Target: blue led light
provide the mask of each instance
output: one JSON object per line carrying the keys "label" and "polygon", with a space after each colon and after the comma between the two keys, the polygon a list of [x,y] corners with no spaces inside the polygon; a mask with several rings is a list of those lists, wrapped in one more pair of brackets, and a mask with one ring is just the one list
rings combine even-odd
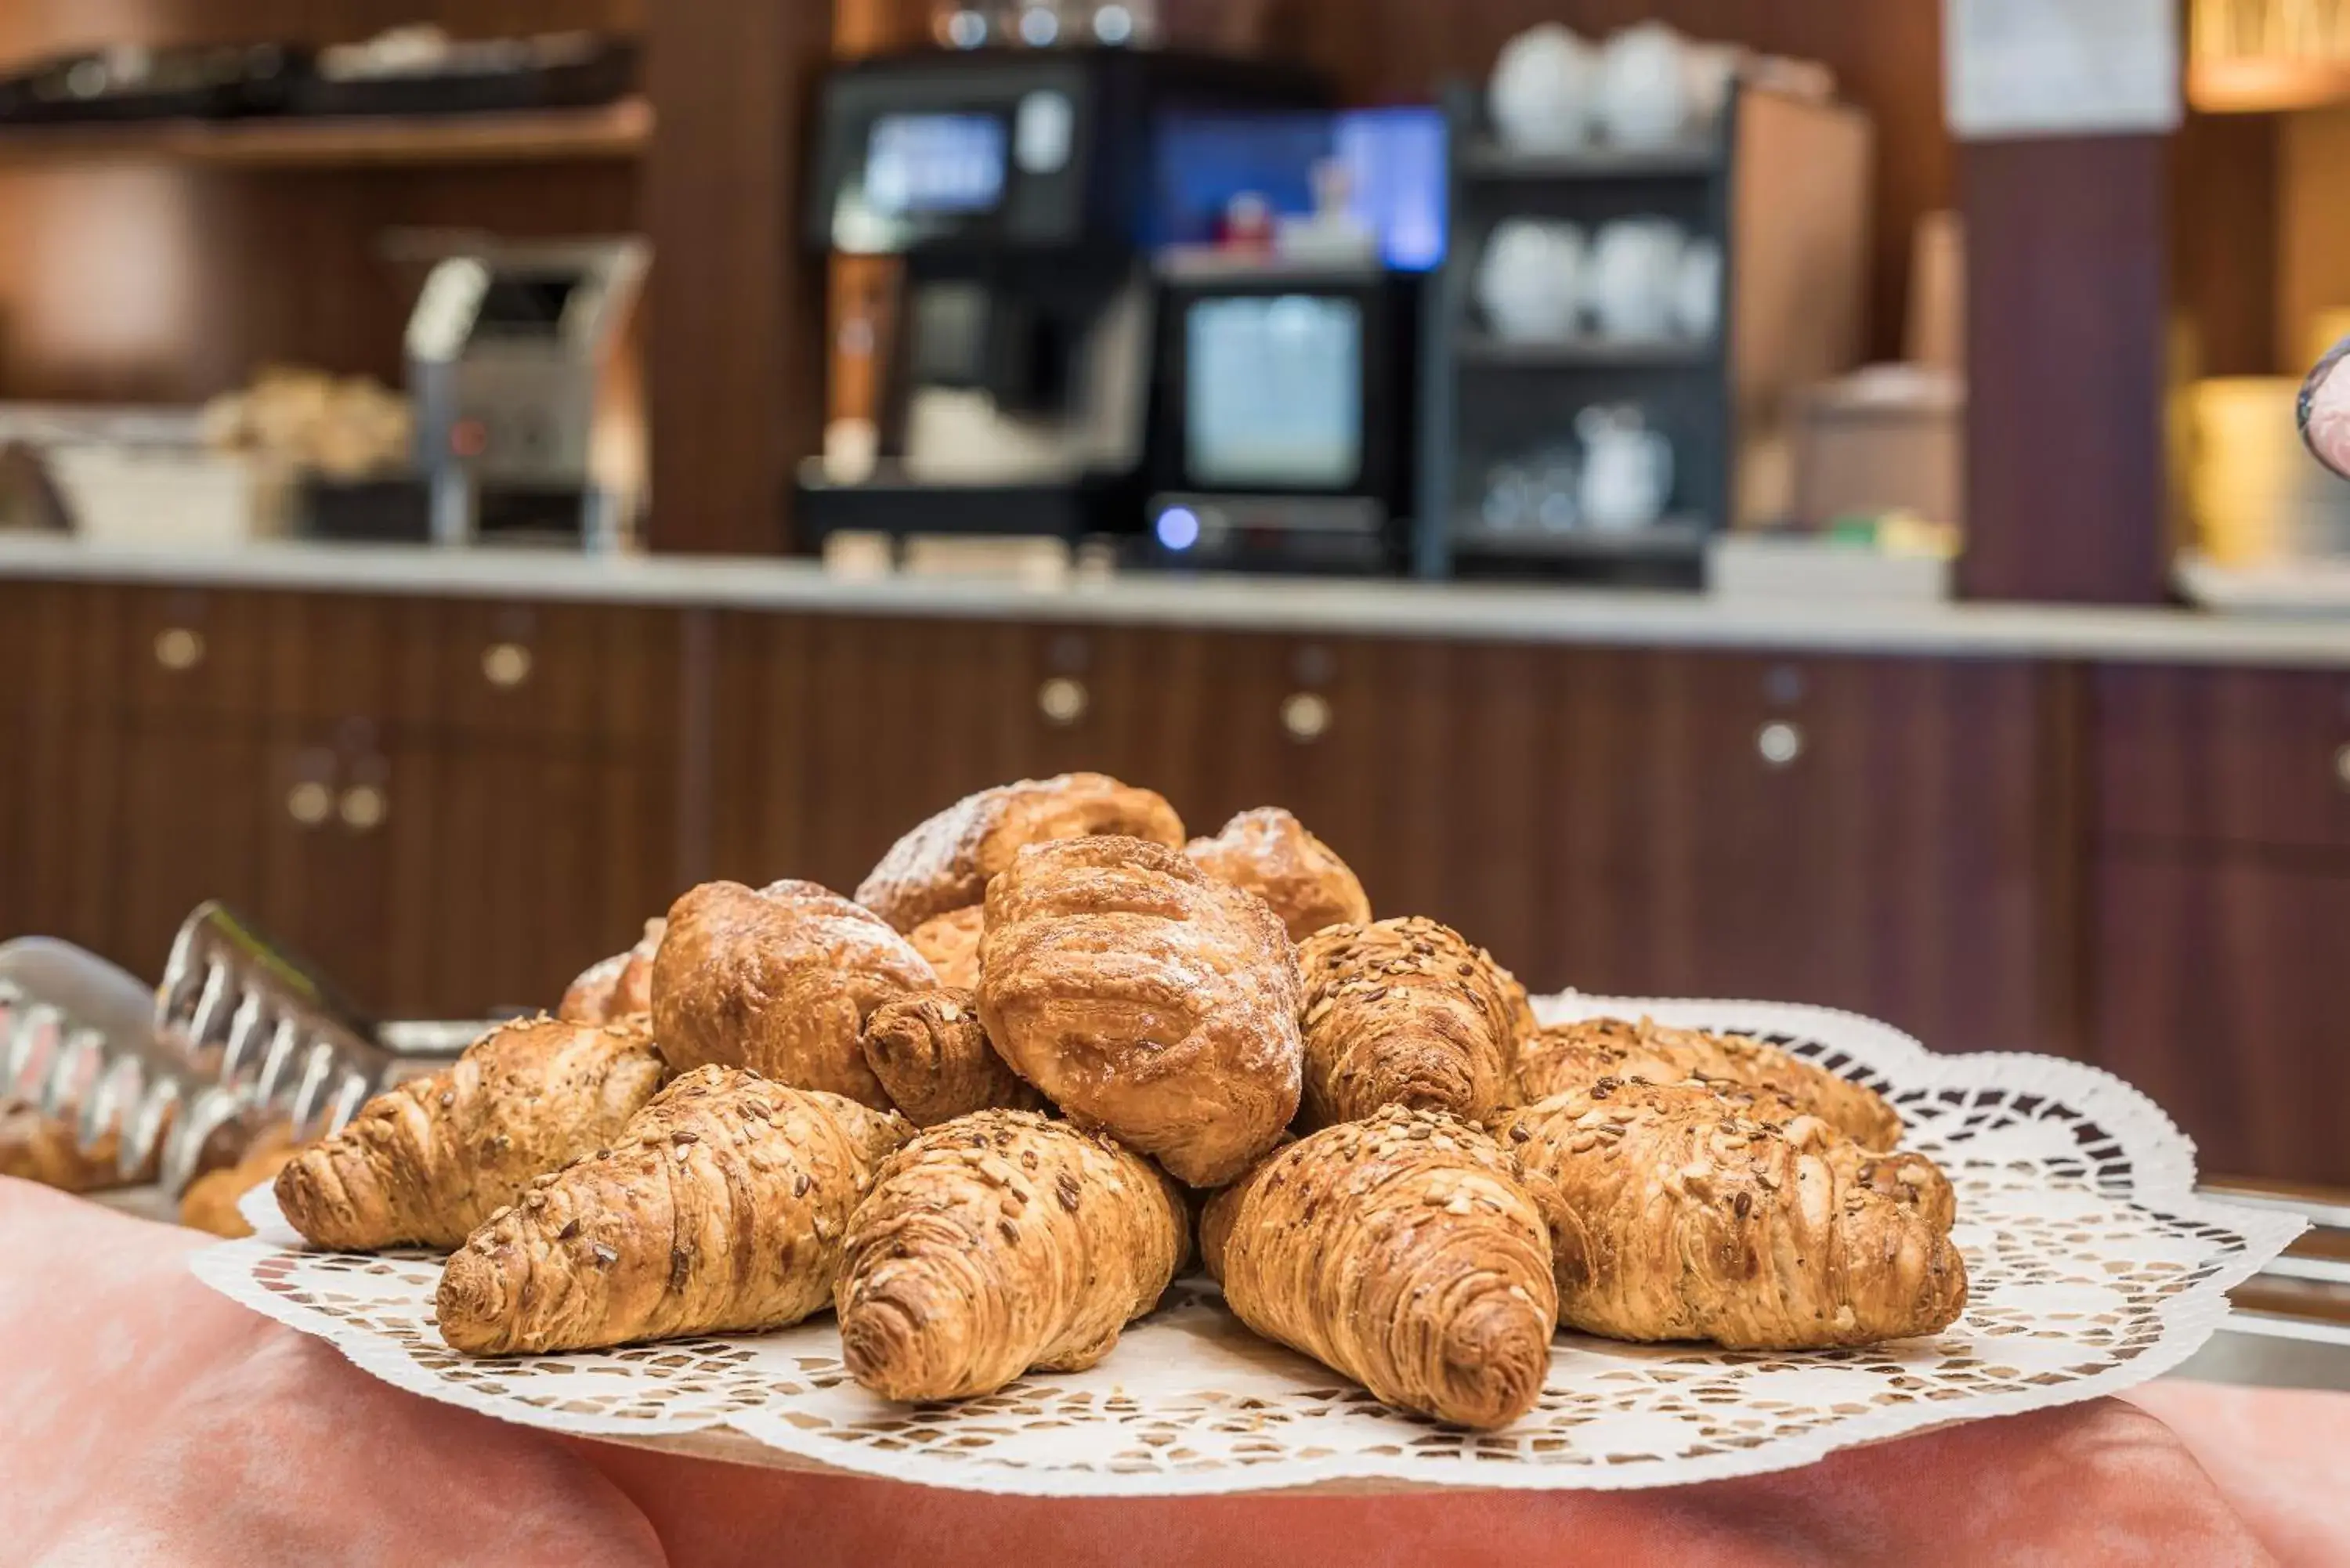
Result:
{"label": "blue led light", "polygon": [[1197,543],[1201,533],[1200,522],[1195,513],[1188,507],[1173,506],[1160,513],[1156,520],[1155,534],[1159,543],[1170,551],[1180,551],[1188,549]]}

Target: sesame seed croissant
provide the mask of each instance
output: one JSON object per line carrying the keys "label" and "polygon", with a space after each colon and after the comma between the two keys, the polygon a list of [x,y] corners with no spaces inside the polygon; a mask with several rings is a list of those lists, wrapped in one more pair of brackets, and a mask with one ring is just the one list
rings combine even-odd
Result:
{"label": "sesame seed croissant", "polygon": [[1731,1348],[1806,1349],[1864,1345],[1939,1331],[1956,1319],[1967,1300],[1964,1262],[1949,1237],[1947,1211],[1926,1184],[1901,1180],[1914,1156],[1878,1160],[1810,1116],[1778,1127],[1753,1117],[1701,1085],[1603,1081],[1509,1113],[1500,1126],[1552,1228],[1561,1326],[1635,1341],[1710,1340]]}
{"label": "sesame seed croissant", "polygon": [[502,1026],[474,1043],[450,1066],[379,1095],[337,1134],[305,1148],[276,1176],[275,1193],[286,1220],[315,1245],[340,1251],[371,1251],[408,1244],[453,1249],[494,1210],[515,1200],[533,1177],[609,1142],[660,1087],[667,1069],[641,1019],[598,1026],[541,1017]]}
{"label": "sesame seed croissant", "polygon": [[1646,1017],[1638,1022],[1601,1017],[1543,1030],[1521,1053],[1516,1071],[1518,1102],[1530,1103],[1572,1089],[1586,1088],[1603,1076],[1658,1083],[1699,1079],[1719,1086],[1741,1086],[1777,1097],[1817,1116],[1868,1149],[1887,1150],[1898,1142],[1903,1127],[1897,1112],[1875,1091],[1771,1045],[1742,1036],[1663,1026]]}
{"label": "sesame seed croissant", "polygon": [[1300,945],[1299,961],[1305,981],[1303,1127],[1316,1127],[1364,1118],[1390,1104],[1446,1112],[1481,1123],[1503,1103],[1517,1045],[1511,986],[1489,955],[1434,919],[1409,917],[1325,929]]}
{"label": "sesame seed croissant", "polygon": [[1385,1403],[1475,1428],[1503,1427],[1534,1407],[1547,1372],[1555,1307],[1548,1233],[1542,1214],[1502,1149],[1482,1132],[1442,1114],[1391,1107],[1366,1121],[1325,1128],[1283,1148],[1209,1202],[1201,1224],[1201,1251],[1233,1312],[1251,1327],[1357,1380]]}
{"label": "sesame seed croissant", "polygon": [[741,1070],[709,1065],[680,1077],[632,1118],[620,1140],[535,1180],[515,1206],[495,1212],[447,1262],[435,1303],[443,1339],[462,1353],[486,1355],[589,1348],[690,1335],[786,1327],[827,1304],[849,1219],[881,1158],[911,1134],[903,1119],[835,1095],[789,1088]]}
{"label": "sesame seed croissant", "polygon": [[858,1383],[887,1397],[908,1400],[960,1398],[993,1393],[1031,1369],[1076,1372],[1095,1366],[1113,1348],[1125,1324],[1152,1309],[1189,1253],[1189,1218],[1180,1191],[1149,1162],[1107,1137],[1027,1112],[989,1110],[928,1129],[889,1160],[852,1220],[837,1297],[845,1362]]}

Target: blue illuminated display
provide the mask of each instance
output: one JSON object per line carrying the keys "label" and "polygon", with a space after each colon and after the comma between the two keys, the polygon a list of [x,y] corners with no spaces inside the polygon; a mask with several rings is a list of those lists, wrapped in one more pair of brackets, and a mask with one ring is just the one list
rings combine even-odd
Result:
{"label": "blue illuminated display", "polygon": [[1178,552],[1189,549],[1197,543],[1201,533],[1200,522],[1195,513],[1188,507],[1175,506],[1159,513],[1155,524],[1156,536],[1164,548]]}

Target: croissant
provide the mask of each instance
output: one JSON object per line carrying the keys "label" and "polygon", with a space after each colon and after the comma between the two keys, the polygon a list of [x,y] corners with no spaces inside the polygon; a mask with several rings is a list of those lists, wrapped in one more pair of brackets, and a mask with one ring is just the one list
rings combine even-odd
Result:
{"label": "croissant", "polygon": [[1513,1111],[1500,1125],[1552,1227],[1560,1325],[1630,1341],[1710,1340],[1734,1349],[1806,1349],[1863,1345],[1939,1331],[1956,1319],[1966,1301],[1966,1271],[1946,1225],[1893,1170],[1873,1163],[1814,1117],[1779,1127],[1751,1117],[1701,1085],[1607,1081]]}
{"label": "croissant", "polygon": [[707,1064],[744,1067],[788,1085],[840,1094],[878,1109],[889,1109],[889,1099],[867,1064],[858,1039],[865,1020],[879,1003],[937,984],[933,971],[904,940],[872,913],[811,883],[785,881],[756,891],[736,883],[716,881],[695,888],[675,902],[653,968],[651,989],[653,1030],[671,1065],[681,1073]]}
{"label": "croissant", "polygon": [[153,1181],[160,1158],[151,1155],[143,1169],[126,1180],[118,1168],[119,1146],[116,1135],[109,1131],[88,1150],[80,1147],[77,1110],[50,1117],[24,1101],[0,1099],[0,1177],[16,1177],[70,1193],[82,1193]]}
{"label": "croissant", "polygon": [[1213,837],[1196,838],[1184,847],[1186,855],[1207,874],[1263,898],[1281,919],[1293,940],[1301,940],[1326,926],[1367,922],[1371,919],[1369,901],[1353,870],[1289,812],[1277,807],[1264,807],[1238,814]]}
{"label": "croissant", "polygon": [[1663,1026],[1646,1017],[1636,1023],[1607,1017],[1545,1029],[1522,1054],[1517,1069],[1517,1099],[1528,1104],[1567,1090],[1587,1087],[1603,1076],[1669,1084],[1694,1077],[1717,1085],[1738,1085],[1773,1095],[1822,1119],[1867,1149],[1890,1149],[1899,1141],[1903,1124],[1888,1104],[1873,1091],[1774,1047],[1745,1037]]}
{"label": "croissant", "polygon": [[581,972],[567,990],[556,1015],[567,1021],[600,1023],[650,1012],[650,979],[652,967],[667,922],[658,918],[646,922],[643,937],[632,949],[602,961]]}
{"label": "croissant", "polygon": [[1544,1219],[1501,1148],[1482,1133],[1445,1115],[1390,1106],[1366,1121],[1326,1128],[1280,1150],[1208,1203],[1201,1225],[1201,1251],[1233,1312],[1252,1328],[1352,1376],[1385,1403],[1473,1428],[1503,1427],[1532,1408],[1543,1389],[1556,1306]]}
{"label": "croissant", "polygon": [[980,904],[990,878],[1011,865],[1018,850],[1028,845],[1091,835],[1128,836],[1179,848],[1185,839],[1180,820],[1162,796],[1101,774],[1082,773],[1019,782],[979,792],[922,822],[896,842],[858,888],[855,898],[901,931],[910,931],[936,916]]}
{"label": "croissant", "polygon": [[985,1108],[1043,1109],[1046,1102],[998,1055],[981,1024],[974,998],[968,990],[943,988],[910,994],[878,1008],[866,1023],[861,1043],[867,1063],[898,1108],[918,1127],[927,1127]]}
{"label": "croissant", "polygon": [[278,1141],[270,1147],[252,1150],[237,1163],[208,1171],[192,1182],[182,1198],[179,1220],[182,1226],[232,1239],[251,1235],[252,1230],[237,1206],[246,1192],[270,1182],[298,1153],[296,1146]]}
{"label": "croissant", "polygon": [[1209,877],[1176,850],[1127,837],[1086,837],[1030,846],[989,886],[978,1001],[986,1034],[1016,1072],[1081,1124],[1107,1131],[1195,1187],[1220,1185],[1273,1147],[1296,1108],[1299,1079],[1298,979],[1294,949],[1278,919],[1263,901]]}
{"label": "croissant", "polygon": [[790,1088],[741,1070],[706,1065],[679,1078],[634,1116],[614,1146],[536,1179],[515,1206],[496,1211],[448,1262],[436,1296],[436,1315],[446,1343],[467,1355],[539,1353],[791,1325],[828,1303],[848,1220],[880,1161],[912,1132],[903,1119],[834,1095]]}
{"label": "croissant", "polygon": [[1510,1003],[1498,965],[1457,933],[1432,920],[1412,917],[1326,929],[1302,943],[1299,957],[1305,978],[1303,1126],[1310,1128],[1360,1119],[1390,1104],[1446,1111],[1482,1123],[1503,1102],[1516,1048]]}
{"label": "croissant", "polygon": [[276,1196],[287,1220],[312,1243],[334,1251],[371,1251],[406,1244],[453,1249],[493,1210],[514,1200],[533,1177],[608,1143],[660,1086],[665,1065],[641,1020],[607,1026],[568,1023],[543,1017],[500,1027],[475,1042],[450,1067],[380,1094],[339,1132],[302,1150],[276,1178]]}
{"label": "croissant", "polygon": [[858,1384],[887,1397],[910,1401],[956,1398],[989,1394],[1032,1369],[1076,1372],[1096,1365],[1113,1348],[1124,1325],[1154,1306],[1189,1252],[1187,1212],[1180,1193],[1149,1162],[1106,1137],[1030,1113],[991,1109],[924,1131],[888,1161],[851,1222],[837,1297],[845,1363]]}
{"label": "croissant", "polygon": [[978,950],[984,921],[983,906],[976,905],[928,919],[910,932],[907,940],[936,971],[941,985],[968,990],[976,988],[978,974]]}

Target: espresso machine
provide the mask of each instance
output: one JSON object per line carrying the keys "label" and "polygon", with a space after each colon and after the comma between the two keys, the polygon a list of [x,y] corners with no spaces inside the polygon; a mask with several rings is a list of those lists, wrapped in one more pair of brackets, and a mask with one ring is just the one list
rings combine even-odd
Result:
{"label": "espresso machine", "polygon": [[1084,537],[1139,528],[1155,334],[1149,248],[1161,128],[1170,116],[1319,107],[1328,96],[1318,78],[1296,68],[1214,56],[1103,47],[930,53],[849,63],[830,74],[822,88],[806,238],[814,248],[856,256],[894,258],[896,280],[883,321],[855,324],[876,373],[869,415],[834,423],[825,456],[803,463],[796,486],[802,543],[816,546],[836,532]]}

